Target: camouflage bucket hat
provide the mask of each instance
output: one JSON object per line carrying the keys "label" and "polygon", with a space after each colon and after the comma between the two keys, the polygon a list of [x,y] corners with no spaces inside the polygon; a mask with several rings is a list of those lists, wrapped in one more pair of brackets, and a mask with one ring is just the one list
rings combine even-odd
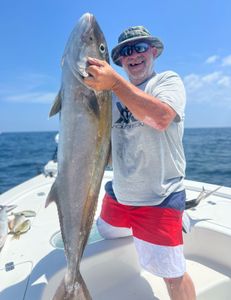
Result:
{"label": "camouflage bucket hat", "polygon": [[164,47],[162,42],[156,37],[153,37],[147,29],[143,26],[133,26],[135,27],[130,27],[120,34],[119,38],[118,39],[118,45],[112,49],[111,56],[113,61],[116,65],[121,66],[120,59],[119,61],[120,56],[120,52],[121,50],[126,44],[131,42],[140,40],[141,41],[145,41],[149,43],[157,49],[157,58],[162,52]]}

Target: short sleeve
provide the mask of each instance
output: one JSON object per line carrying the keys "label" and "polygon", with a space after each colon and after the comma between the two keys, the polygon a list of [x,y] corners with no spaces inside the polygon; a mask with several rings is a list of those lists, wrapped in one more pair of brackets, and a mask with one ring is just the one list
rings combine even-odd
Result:
{"label": "short sleeve", "polygon": [[179,75],[172,71],[166,71],[155,76],[149,81],[144,91],[155,97],[161,101],[166,103],[176,111],[177,115],[174,121],[178,122],[184,119],[184,112],[186,100],[186,95],[184,85]]}

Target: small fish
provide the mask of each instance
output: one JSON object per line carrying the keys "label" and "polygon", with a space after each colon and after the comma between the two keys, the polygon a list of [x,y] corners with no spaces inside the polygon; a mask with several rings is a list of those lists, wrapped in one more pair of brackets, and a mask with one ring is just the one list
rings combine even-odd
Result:
{"label": "small fish", "polygon": [[18,211],[20,212],[11,213],[14,215],[23,215],[27,218],[34,217],[36,216],[36,212],[32,210],[24,210],[22,211]]}
{"label": "small fish", "polygon": [[27,219],[26,218],[23,214],[16,214],[9,217],[8,228],[9,226],[9,234],[11,234],[16,238],[18,239],[20,236],[22,234],[26,232],[30,229],[31,225],[31,221]]}
{"label": "small fish", "polygon": [[109,61],[109,54],[104,36],[94,16],[86,12],[81,18],[73,30],[65,49],[62,61],[62,82],[60,91],[50,113],[50,117],[61,110],[58,152],[58,174],[55,182],[52,187],[47,199],[46,207],[51,201],[55,201],[58,209],[61,230],[67,261],[67,268],[65,276],[55,294],[53,300],[91,300],[90,294],[79,270],[81,260],[92,225],[96,208],[101,182],[108,159],[110,150],[111,112],[111,91],[95,92],[84,84],[83,77],[88,76],[86,69],[88,65],[87,58],[92,57]]}
{"label": "small fish", "polygon": [[189,209],[196,207],[200,202],[216,192],[218,190],[222,187],[220,186],[215,189],[209,192],[206,192],[205,188],[203,187],[202,186],[202,191],[200,193],[197,198],[189,200],[186,201],[185,208],[186,210]]}
{"label": "small fish", "polygon": [[10,233],[13,234],[14,238],[19,239],[21,235],[22,234],[26,233],[31,227],[31,221],[27,219],[28,220],[26,220],[16,228],[14,232],[11,231]]}
{"label": "small fish", "polygon": [[6,212],[8,213],[17,207],[17,205],[6,205]]}
{"label": "small fish", "polygon": [[0,209],[0,250],[4,245],[7,237],[8,231],[8,227],[7,210],[7,206],[2,206],[1,204]]}

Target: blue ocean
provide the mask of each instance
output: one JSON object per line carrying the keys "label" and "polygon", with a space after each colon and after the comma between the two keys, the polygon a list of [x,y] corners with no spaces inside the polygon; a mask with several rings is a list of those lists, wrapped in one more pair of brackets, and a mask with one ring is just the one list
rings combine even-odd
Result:
{"label": "blue ocean", "polygon": [[[57,132],[28,132],[24,133],[4,133],[0,134],[0,194],[19,184],[41,173],[45,164],[52,159],[56,149],[55,137]],[[192,129],[186,128],[183,141],[184,145],[187,164],[186,173],[186,179],[206,182],[231,187],[231,128],[214,128]]]}

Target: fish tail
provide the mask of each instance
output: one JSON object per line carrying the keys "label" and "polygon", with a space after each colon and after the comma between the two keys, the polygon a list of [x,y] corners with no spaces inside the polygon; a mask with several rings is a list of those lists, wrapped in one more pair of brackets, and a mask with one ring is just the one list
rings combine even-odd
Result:
{"label": "fish tail", "polygon": [[74,284],[67,284],[64,277],[56,291],[55,296],[54,294],[53,300],[77,300],[75,299],[82,300],[92,300],[92,299],[85,283],[80,273],[78,273],[77,280],[72,283]]}

